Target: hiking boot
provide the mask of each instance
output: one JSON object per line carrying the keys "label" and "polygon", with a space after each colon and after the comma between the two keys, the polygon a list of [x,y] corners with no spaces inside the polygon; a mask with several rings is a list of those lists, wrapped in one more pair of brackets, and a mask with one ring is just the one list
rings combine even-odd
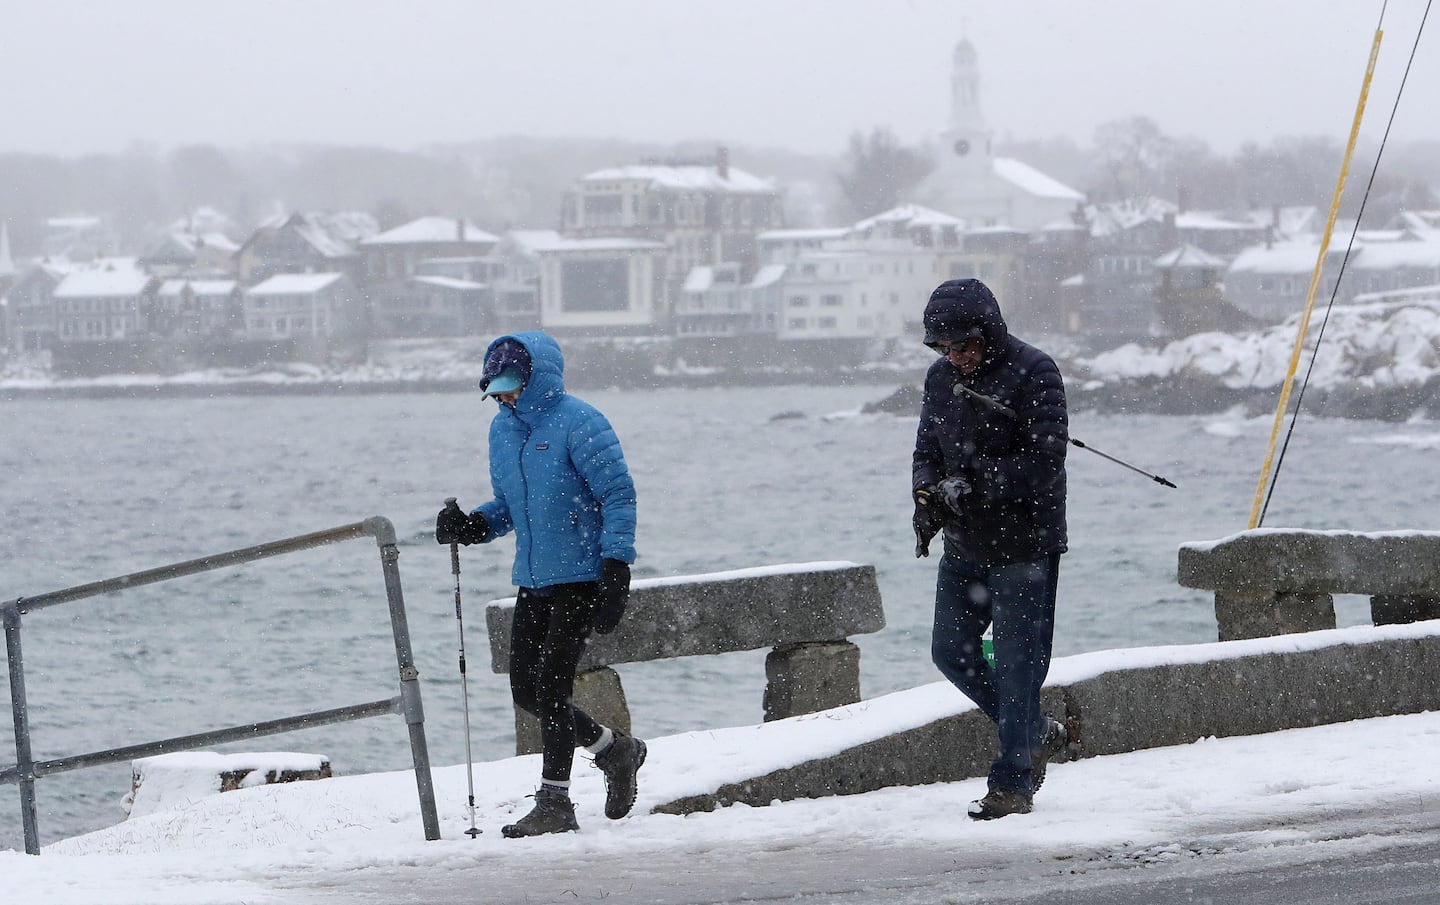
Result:
{"label": "hiking boot", "polygon": [[1032,773],[1031,780],[1032,792],[1038,792],[1044,782],[1049,761],[1062,754],[1071,740],[1067,724],[1046,716],[1044,729],[1032,755]]}
{"label": "hiking boot", "polygon": [[637,793],[637,773],[646,758],[647,750],[645,742],[615,729],[612,744],[594,757],[594,764],[603,772],[606,788],[605,817],[614,820],[625,817],[634,805]]}
{"label": "hiking boot", "polygon": [[575,831],[579,829],[574,812],[574,805],[566,795],[542,788],[534,794],[535,805],[531,811],[514,824],[503,826],[501,831],[504,838],[516,838]]}
{"label": "hiking boot", "polygon": [[1012,814],[1021,814],[1030,813],[1032,808],[1032,797],[1024,792],[991,788],[983,798],[971,802],[968,808],[968,816],[974,820],[988,820],[1000,818]]}

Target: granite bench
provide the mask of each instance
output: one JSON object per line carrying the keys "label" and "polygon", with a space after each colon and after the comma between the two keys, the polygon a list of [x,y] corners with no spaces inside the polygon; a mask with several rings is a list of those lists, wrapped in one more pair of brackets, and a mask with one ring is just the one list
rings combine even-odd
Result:
{"label": "granite bench", "polygon": [[[630,718],[619,676],[610,666],[670,658],[770,648],[765,665],[767,681],[762,703],[765,721],[832,708],[859,701],[859,648],[846,639],[853,635],[880,631],[885,623],[874,567],[848,562],[813,562],[635,581],[624,619],[614,633],[592,636],[578,668],[575,702],[603,724],[629,730]],[[508,674],[513,597],[493,602],[485,610],[493,672]],[[517,754],[540,751],[538,723],[526,713],[516,711]]]}
{"label": "granite bench", "polygon": [[1261,528],[1213,541],[1185,543],[1179,547],[1177,576],[1180,586],[1214,591],[1219,641],[1335,628],[1334,594],[1369,594],[1372,623],[1377,625],[1405,623],[1440,618],[1440,532],[1412,531],[1359,532]]}

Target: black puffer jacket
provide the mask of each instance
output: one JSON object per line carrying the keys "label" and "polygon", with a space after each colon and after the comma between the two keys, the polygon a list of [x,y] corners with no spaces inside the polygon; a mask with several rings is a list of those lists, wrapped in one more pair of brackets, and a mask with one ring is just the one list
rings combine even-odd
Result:
{"label": "black puffer jacket", "polygon": [[[967,378],[944,357],[933,364],[926,374],[912,470],[912,488],[933,487],[946,477],[958,475],[968,479],[974,490],[962,500],[962,512],[945,523],[945,550],[950,555],[986,566],[1030,560],[1067,550],[1065,461],[1068,444],[1068,419],[1063,381],[1054,360],[1041,350],[1010,336],[995,299],[979,280],[949,281],[936,289],[926,310],[927,341],[960,339],[977,327],[986,347],[981,368]],[[962,387],[1001,403],[1013,416],[966,393]]]}

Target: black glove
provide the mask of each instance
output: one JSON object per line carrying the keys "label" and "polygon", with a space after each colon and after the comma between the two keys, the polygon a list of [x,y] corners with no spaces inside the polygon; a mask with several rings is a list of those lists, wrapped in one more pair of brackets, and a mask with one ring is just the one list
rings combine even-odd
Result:
{"label": "black glove", "polygon": [[438,513],[436,521],[436,541],[442,545],[458,543],[464,545],[486,542],[489,538],[489,528],[487,520],[479,513],[467,514],[459,508],[454,499],[448,499],[445,507]]}
{"label": "black glove", "polygon": [[915,507],[912,524],[916,537],[915,554],[917,558],[929,556],[929,543],[943,527],[945,519],[944,507],[936,495],[933,488],[919,488],[913,492]]}
{"label": "black glove", "polygon": [[971,482],[964,477],[958,475],[945,478],[935,489],[935,497],[952,513],[958,515],[963,513],[963,498],[970,494],[973,489]]}
{"label": "black glove", "polygon": [[602,635],[612,632],[618,625],[625,611],[630,589],[631,577],[629,564],[608,558],[602,561],[601,577],[597,583],[597,592],[595,632]]}

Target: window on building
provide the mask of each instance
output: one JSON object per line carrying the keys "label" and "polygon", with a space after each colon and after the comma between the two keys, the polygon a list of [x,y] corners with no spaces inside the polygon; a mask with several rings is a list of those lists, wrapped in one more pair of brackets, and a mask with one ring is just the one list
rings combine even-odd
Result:
{"label": "window on building", "polygon": [[808,324],[805,318],[792,318],[787,321],[788,330],[804,330]]}
{"label": "window on building", "polygon": [[809,297],[805,295],[793,295],[788,300],[788,307],[795,308],[801,308],[808,307],[809,303]]}
{"label": "window on building", "polygon": [[570,260],[561,262],[562,307],[567,311],[621,311],[629,308],[628,265],[626,259],[606,259],[602,260]]}
{"label": "window on building", "polygon": [[843,305],[843,297],[838,294],[823,294],[820,299],[820,305],[827,307],[837,307]]}

